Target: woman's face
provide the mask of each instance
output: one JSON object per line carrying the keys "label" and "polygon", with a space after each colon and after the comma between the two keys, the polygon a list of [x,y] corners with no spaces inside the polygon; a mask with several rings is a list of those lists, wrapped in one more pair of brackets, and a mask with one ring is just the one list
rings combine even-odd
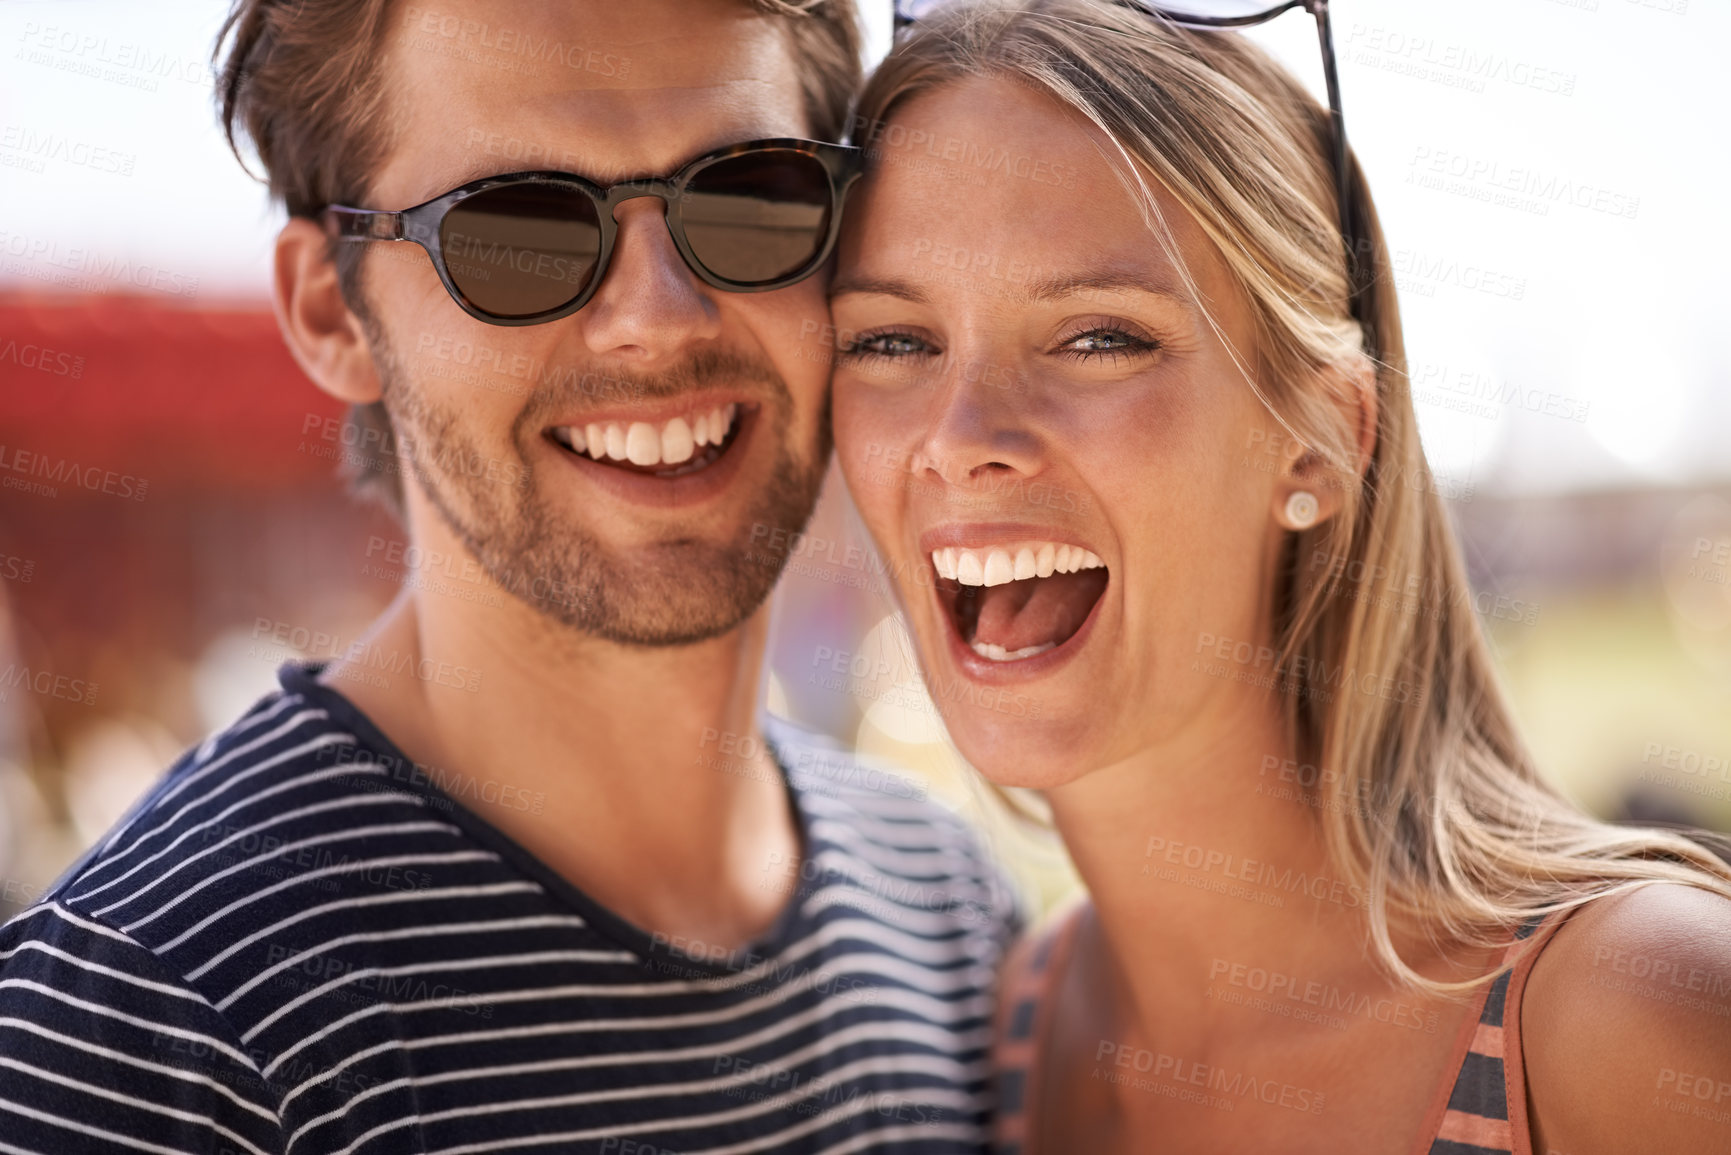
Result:
{"label": "woman's face", "polygon": [[961,753],[997,783],[1049,788],[1156,747],[1203,749],[1242,712],[1247,682],[1270,673],[1266,661],[1221,659],[1240,643],[1266,644],[1273,567],[1282,536],[1274,512],[1290,492],[1279,427],[1257,401],[1226,342],[1248,369],[1257,364],[1248,310],[1219,256],[1187,212],[1161,190],[1156,197],[1202,298],[1185,286],[1114,167],[1108,139],[1048,98],[999,79],[967,79],[911,99],[886,130],[873,172],[850,203],[832,299],[838,346],[833,408],[839,457],[854,499],[889,563],[909,617],[931,692]]}

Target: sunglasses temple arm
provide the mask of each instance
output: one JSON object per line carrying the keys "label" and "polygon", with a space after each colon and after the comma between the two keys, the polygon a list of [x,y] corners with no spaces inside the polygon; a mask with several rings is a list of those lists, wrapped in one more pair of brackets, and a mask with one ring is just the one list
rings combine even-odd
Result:
{"label": "sunglasses temple arm", "polygon": [[337,240],[395,240],[406,239],[405,223],[401,212],[351,209],[343,206],[329,206],[324,213],[325,228],[329,236]]}
{"label": "sunglasses temple arm", "polygon": [[1329,10],[1328,0],[1313,0],[1308,6],[1316,18],[1331,118],[1334,168],[1337,188],[1337,208],[1342,239],[1346,254],[1349,282],[1350,301],[1354,317],[1360,319],[1361,256],[1354,229],[1349,177],[1347,144]]}

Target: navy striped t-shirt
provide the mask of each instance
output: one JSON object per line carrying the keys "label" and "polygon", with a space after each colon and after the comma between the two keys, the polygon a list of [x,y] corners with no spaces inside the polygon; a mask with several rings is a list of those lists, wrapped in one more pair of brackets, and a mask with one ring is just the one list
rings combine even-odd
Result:
{"label": "navy striped t-shirt", "polygon": [[280,691],[182,758],[112,833],[0,932],[0,1152],[356,1153],[594,1152],[615,1155],[744,1152],[981,1151],[984,1141],[991,986],[1013,919],[1008,895],[962,825],[911,788],[783,726],[769,731],[801,824],[806,857],[779,869],[793,897],[763,941],[727,955],[644,932],[608,912],[462,804],[462,780],[435,784],[341,695],[315,681],[318,667],[284,667]]}

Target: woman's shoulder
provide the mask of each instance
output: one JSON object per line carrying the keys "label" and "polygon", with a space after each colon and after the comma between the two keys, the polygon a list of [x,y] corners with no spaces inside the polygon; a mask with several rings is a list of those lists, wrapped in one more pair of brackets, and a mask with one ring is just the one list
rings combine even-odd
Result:
{"label": "woman's shoulder", "polygon": [[1521,1004],[1521,1041],[1536,1148],[1578,1155],[1639,1150],[1723,1152],[1731,1148],[1731,900],[1708,890],[1680,884],[1658,883],[1592,901],[1574,913],[1559,929],[1533,964]]}

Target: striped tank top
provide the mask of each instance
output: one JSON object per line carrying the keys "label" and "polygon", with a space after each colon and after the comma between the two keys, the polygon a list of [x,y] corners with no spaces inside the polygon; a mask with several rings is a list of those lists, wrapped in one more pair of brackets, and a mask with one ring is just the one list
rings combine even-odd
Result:
{"label": "striped tank top", "polygon": [[[1526,1110],[1526,1095],[1519,1033],[1521,996],[1533,963],[1562,921],[1556,917],[1519,928],[1511,952],[1538,930],[1537,944],[1475,997],[1474,1008],[1455,1040],[1447,1070],[1453,1075],[1439,1084],[1412,1155],[1533,1155]],[[1037,1058],[1047,1036],[1054,1009],[1051,993],[1066,967],[1086,903],[1063,915],[1010,955],[1001,983],[999,1027],[993,1053],[997,1100],[992,1149],[998,1155],[1023,1155],[1028,1149],[1033,1105],[1039,1096]]]}

